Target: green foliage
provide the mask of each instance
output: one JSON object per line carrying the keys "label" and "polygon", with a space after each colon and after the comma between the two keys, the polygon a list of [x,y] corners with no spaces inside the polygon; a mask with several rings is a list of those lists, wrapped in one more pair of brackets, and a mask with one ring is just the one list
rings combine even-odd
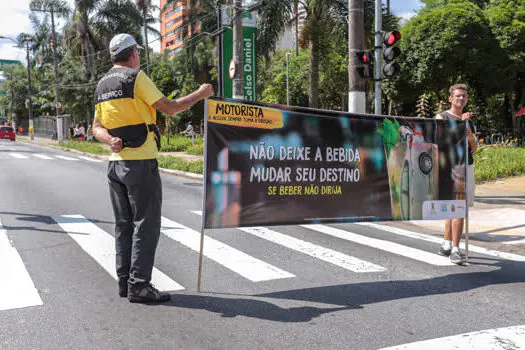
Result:
{"label": "green foliage", "polygon": [[203,160],[191,161],[187,161],[181,158],[169,156],[159,156],[158,159],[159,167],[167,169],[178,170],[189,172],[197,174],[203,174]]}
{"label": "green foliage", "polygon": [[203,143],[199,144],[196,143],[194,146],[189,147],[185,152],[191,155],[203,155],[204,153],[204,145]]}
{"label": "green foliage", "polygon": [[[163,135],[161,137],[162,152],[186,152],[192,148],[192,142],[191,138],[179,135],[171,136],[169,145],[167,142],[167,137]],[[195,137],[194,141],[195,147],[203,147],[204,143],[204,138],[200,137]],[[196,153],[201,155],[202,153]]]}
{"label": "green foliage", "polygon": [[58,143],[58,146],[68,149],[73,149],[84,152],[93,154],[108,155],[112,153],[102,144],[95,142],[92,143],[83,141],[69,141],[67,142],[62,142]]}
{"label": "green foliage", "polygon": [[432,118],[434,113],[433,109],[431,107],[430,98],[430,94],[423,93],[420,97],[417,104],[417,116],[423,118]]}
{"label": "green foliage", "polygon": [[525,148],[511,147],[483,147],[482,145],[474,155],[475,165],[475,170],[476,182],[488,181],[495,180],[499,178],[523,175],[525,174]]}

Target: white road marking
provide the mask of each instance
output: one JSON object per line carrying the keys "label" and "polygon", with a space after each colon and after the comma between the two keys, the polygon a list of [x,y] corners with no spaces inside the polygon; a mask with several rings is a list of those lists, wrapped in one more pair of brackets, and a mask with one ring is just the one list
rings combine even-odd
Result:
{"label": "white road marking", "polygon": [[103,162],[100,160],[88,157],[82,156],[78,156],[78,158],[79,158],[93,162]]}
{"label": "white road marking", "polygon": [[462,334],[446,337],[405,344],[381,349],[382,350],[408,350],[431,349],[438,349],[442,350],[451,349],[473,350],[482,349],[500,350],[517,349],[525,349],[525,325],[503,328],[492,329]]}
{"label": "white road marking", "polygon": [[368,237],[364,236],[348,231],[320,224],[309,224],[307,225],[299,225],[302,227],[333,236],[338,238],[384,251],[437,266],[446,266],[453,265],[448,258],[436,254],[413,248],[392,242]]}
{"label": "white road marking", "polygon": [[18,159],[27,159],[30,157],[17,153],[10,153],[11,156]]}
{"label": "white road marking", "polygon": [[[245,227],[237,229],[285,247],[292,250],[299,252],[351,271],[359,273],[386,271],[384,267],[344,254],[340,252],[304,241],[278,232],[264,227]],[[202,215],[202,211],[191,211],[198,215]]]}
{"label": "white road marking", "polygon": [[36,157],[41,159],[50,160],[54,158],[48,156],[44,154],[34,154],[35,158]]}
{"label": "white road marking", "polygon": [[57,155],[55,157],[66,160],[73,161],[78,161],[78,159],[76,158],[69,157],[65,156]]}
{"label": "white road marking", "polygon": [[[295,277],[294,275],[269,264],[227,245],[208,236],[204,237],[203,255],[212,260],[238,274],[254,282],[266,281],[271,280]],[[197,252],[200,252],[200,245],[201,233],[182,225],[167,218],[162,217],[161,227],[162,226],[161,232],[170,238]]]}
{"label": "white road marking", "polygon": [[[52,217],[62,229],[87,253],[115,279],[117,279],[115,263],[115,244],[114,237],[104,231],[84,217],[80,215],[64,215],[62,216]],[[152,278],[152,282],[158,289],[172,291],[181,290],[185,288],[173,280],[157,269],[153,267]]]}
{"label": "white road marking", "polygon": [[5,230],[0,220],[0,255],[1,259],[0,268],[0,275],[2,279],[2,286],[0,289],[0,310],[6,310],[41,305],[43,304],[39,294],[18,252],[10,243]]}
{"label": "white road marking", "polygon": [[[361,225],[370,227],[389,232],[403,236],[422,240],[438,244],[438,245],[442,243],[442,238],[437,237],[419,233],[406,230],[389,226],[381,225],[373,223],[358,223]],[[496,257],[508,260],[517,261],[525,261],[525,256],[521,255],[504,252],[499,251],[473,245],[469,243],[469,252],[474,252]],[[463,240],[460,244],[461,248],[465,249],[465,244]]]}

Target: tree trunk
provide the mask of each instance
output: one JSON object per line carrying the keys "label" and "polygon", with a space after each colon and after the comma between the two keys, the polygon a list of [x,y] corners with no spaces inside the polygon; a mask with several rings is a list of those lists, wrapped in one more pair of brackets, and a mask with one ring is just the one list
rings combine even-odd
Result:
{"label": "tree trunk", "polygon": [[509,103],[511,108],[512,126],[513,133],[515,136],[517,128],[516,127],[516,114],[517,112],[515,106],[515,102],[516,102],[514,93],[511,91],[507,93],[507,95],[509,99]]}
{"label": "tree trunk", "polygon": [[309,106],[313,108],[319,108],[319,68],[320,56],[319,37],[314,34],[310,39],[310,76],[309,99]]}

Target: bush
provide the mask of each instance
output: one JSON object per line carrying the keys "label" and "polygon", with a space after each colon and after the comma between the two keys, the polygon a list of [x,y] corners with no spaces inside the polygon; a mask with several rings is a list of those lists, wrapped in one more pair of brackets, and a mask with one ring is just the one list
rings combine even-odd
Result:
{"label": "bush", "polygon": [[191,161],[187,161],[183,159],[178,157],[166,156],[159,156],[158,159],[159,167],[167,169],[178,170],[189,172],[197,174],[203,174],[203,160]]}
{"label": "bush", "polygon": [[92,154],[109,155],[111,152],[106,148],[105,148],[103,144],[96,142],[91,143],[84,141],[69,141],[67,142],[62,142],[58,143],[58,146],[69,149],[73,149]]}
{"label": "bush", "polygon": [[[167,137],[163,135],[161,137],[161,142],[162,146],[161,151],[164,152],[185,152],[192,147],[192,142],[191,138],[179,135],[171,136],[170,139],[170,144],[167,143]],[[204,138],[200,137],[195,137],[194,142],[195,146],[200,145],[204,145]]]}
{"label": "bush", "polygon": [[202,156],[204,152],[204,144],[198,144],[196,142],[194,146],[190,146],[186,151],[187,154],[194,155],[198,155]]}
{"label": "bush", "polygon": [[476,182],[488,181],[495,180],[499,178],[514,176],[525,175],[525,147],[494,147],[480,146],[474,156],[475,162],[475,170]]}

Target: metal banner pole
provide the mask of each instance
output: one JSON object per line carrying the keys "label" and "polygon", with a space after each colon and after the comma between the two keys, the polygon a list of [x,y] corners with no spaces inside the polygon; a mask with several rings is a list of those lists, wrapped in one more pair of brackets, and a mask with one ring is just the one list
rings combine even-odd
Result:
{"label": "metal banner pole", "polygon": [[206,198],[207,190],[206,192],[207,176],[207,138],[208,128],[207,124],[208,120],[208,99],[205,99],[204,104],[204,153],[203,176],[203,189],[204,187],[203,195],[202,216],[201,237],[200,244],[199,265],[198,270],[197,293],[201,291],[202,268],[203,260],[203,251],[204,239],[206,216]]}
{"label": "metal banner pole", "polygon": [[[466,202],[465,225],[465,263],[468,263],[468,254],[469,232],[469,194],[468,188],[469,183],[468,180],[469,168],[468,170],[469,164],[468,158],[469,150],[468,138],[469,137],[465,136],[466,144],[466,160],[465,183],[465,194]],[[468,122],[466,122],[466,127],[468,127]]]}

